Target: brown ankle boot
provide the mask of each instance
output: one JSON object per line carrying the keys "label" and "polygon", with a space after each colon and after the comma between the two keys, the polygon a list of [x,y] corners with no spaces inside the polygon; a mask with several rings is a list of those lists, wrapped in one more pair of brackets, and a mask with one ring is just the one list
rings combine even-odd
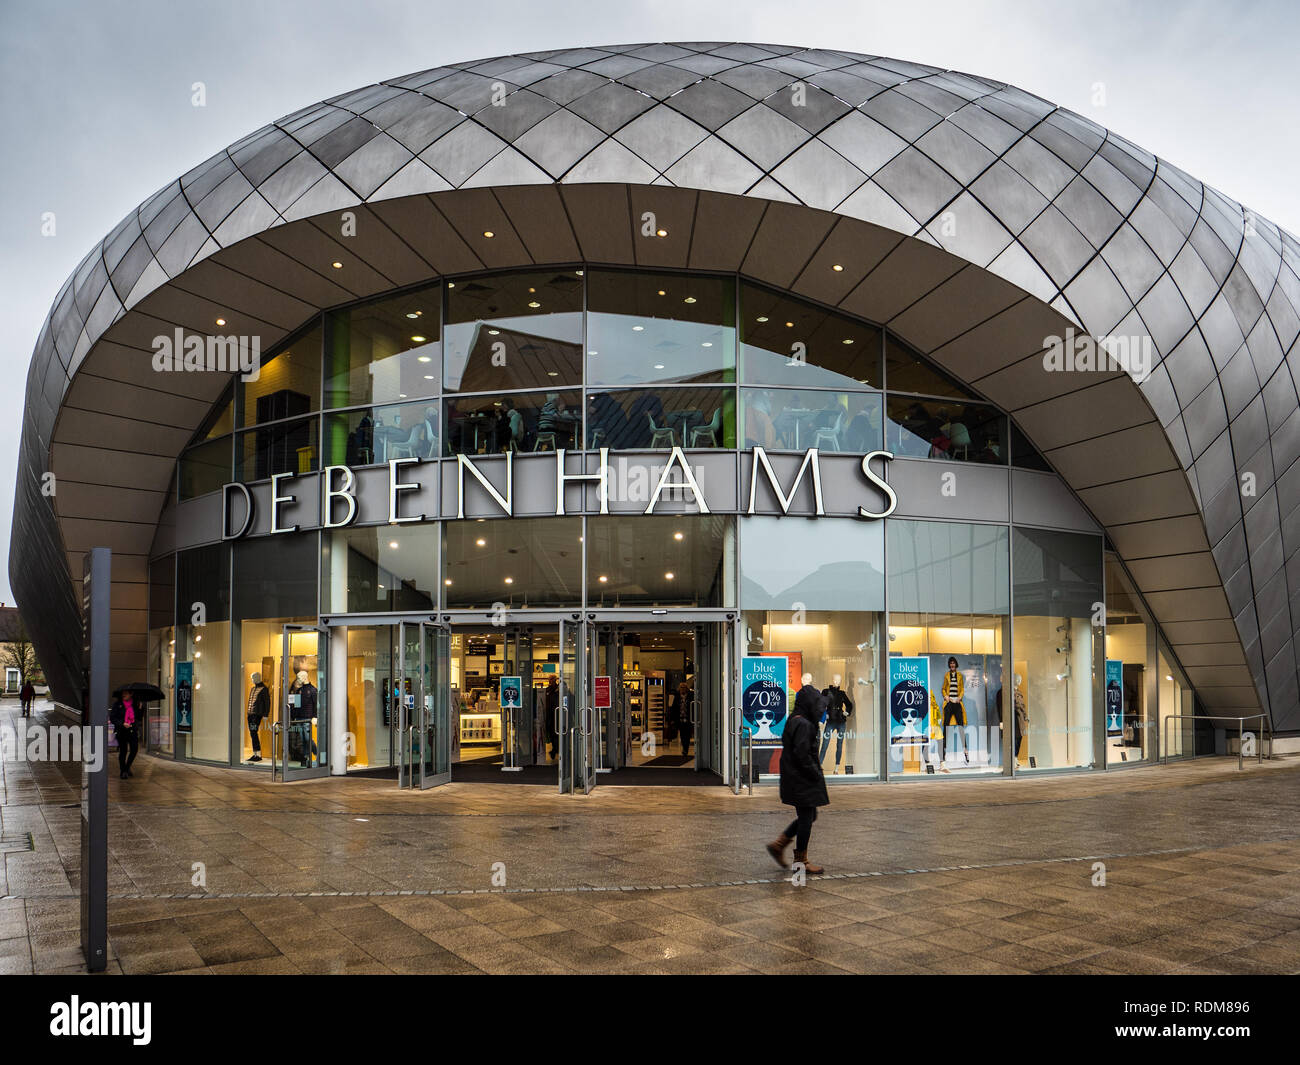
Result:
{"label": "brown ankle boot", "polygon": [[793,842],[792,838],[782,834],[775,840],[766,845],[767,851],[781,868],[788,868],[790,863],[786,860],[785,853],[786,849]]}
{"label": "brown ankle boot", "polygon": [[794,858],[795,862],[803,864],[805,872],[810,875],[818,875],[825,872],[824,868],[808,861],[806,851],[796,851],[794,853]]}

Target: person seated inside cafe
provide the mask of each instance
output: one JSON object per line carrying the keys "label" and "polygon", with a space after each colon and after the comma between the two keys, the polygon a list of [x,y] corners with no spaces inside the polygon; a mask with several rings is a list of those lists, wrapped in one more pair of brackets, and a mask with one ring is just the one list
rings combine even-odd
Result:
{"label": "person seated inside cafe", "polygon": [[777,435],[771,412],[771,395],[765,391],[761,391],[756,394],[747,394],[745,426],[745,447],[761,446],[767,450],[777,446]]}
{"label": "person seated inside cafe", "polygon": [[543,434],[552,434],[557,448],[567,445],[571,439],[573,428],[578,420],[577,415],[567,409],[564,401],[559,393],[548,393],[538,421],[537,434],[539,442]]}

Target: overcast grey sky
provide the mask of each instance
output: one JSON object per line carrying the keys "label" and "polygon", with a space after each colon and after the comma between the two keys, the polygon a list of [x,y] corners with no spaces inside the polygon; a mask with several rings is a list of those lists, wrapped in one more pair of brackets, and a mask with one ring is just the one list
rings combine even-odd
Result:
{"label": "overcast grey sky", "polygon": [[[18,438],[27,368],[38,331],[61,284],[81,259],[126,213],[177,176],[257,127],[301,107],[352,88],[438,65],[524,51],[649,41],[743,40],[842,49],[907,59],[1007,81],[1112,128],[1294,233],[1300,233],[1300,140],[1295,133],[1300,105],[1300,5],[1293,0],[1074,2],[875,0],[747,0],[730,4],[695,0],[491,0],[475,3],[357,0],[143,0],[139,2],[0,0],[0,144],[4,145],[0,226],[0,378],[9,386],[0,391],[0,550],[7,559]],[[207,107],[191,107],[191,84],[206,83]],[[57,236],[41,236],[42,213],[55,212]],[[6,566],[0,568],[0,601],[12,602]],[[1104,85],[1105,106],[1093,106],[1095,84]]]}

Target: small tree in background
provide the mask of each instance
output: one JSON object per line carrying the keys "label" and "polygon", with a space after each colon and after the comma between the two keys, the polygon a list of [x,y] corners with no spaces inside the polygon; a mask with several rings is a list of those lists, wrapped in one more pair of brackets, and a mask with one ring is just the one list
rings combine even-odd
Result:
{"label": "small tree in background", "polygon": [[19,683],[20,689],[30,679],[33,684],[44,681],[34,645],[32,645],[20,616],[9,635],[10,639],[0,645],[0,668],[17,670],[20,676]]}

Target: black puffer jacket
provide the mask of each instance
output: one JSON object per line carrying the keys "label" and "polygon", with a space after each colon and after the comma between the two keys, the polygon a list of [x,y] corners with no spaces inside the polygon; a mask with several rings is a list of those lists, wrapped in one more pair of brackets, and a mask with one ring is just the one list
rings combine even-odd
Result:
{"label": "black puffer jacket", "polygon": [[821,714],[823,700],[821,694],[809,684],[801,689],[796,698],[794,712],[786,723],[782,738],[783,749],[780,764],[780,795],[782,803],[792,806],[824,806],[830,804],[819,757],[818,744],[818,722]]}

